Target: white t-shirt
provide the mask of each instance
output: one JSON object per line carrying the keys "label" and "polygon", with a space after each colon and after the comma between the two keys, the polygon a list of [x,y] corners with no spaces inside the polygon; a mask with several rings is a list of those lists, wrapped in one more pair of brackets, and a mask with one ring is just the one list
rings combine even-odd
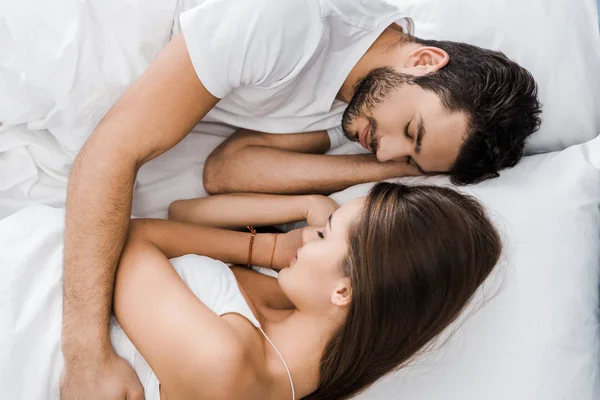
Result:
{"label": "white t-shirt", "polygon": [[222,100],[207,115],[203,121],[225,123],[233,126],[273,133],[288,133],[324,130],[339,126],[346,104],[335,98],[348,74],[387,26],[395,22],[402,26],[405,32],[413,34],[413,22],[394,5],[382,0],[182,0],[184,9],[179,22],[195,71],[209,92]]}

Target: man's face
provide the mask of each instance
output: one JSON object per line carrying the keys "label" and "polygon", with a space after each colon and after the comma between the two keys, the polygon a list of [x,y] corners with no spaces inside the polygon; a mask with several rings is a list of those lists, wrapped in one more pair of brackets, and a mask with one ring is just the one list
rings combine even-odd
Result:
{"label": "man's face", "polygon": [[423,172],[448,172],[454,164],[467,132],[468,123],[466,115],[461,112],[448,112],[437,95],[414,84],[407,83],[411,77],[400,74],[392,75],[394,79],[390,80],[390,73],[380,73],[376,70],[360,82],[350,103],[343,116],[342,127],[347,137],[351,140],[359,142],[363,147],[375,154],[379,161],[405,160]]}

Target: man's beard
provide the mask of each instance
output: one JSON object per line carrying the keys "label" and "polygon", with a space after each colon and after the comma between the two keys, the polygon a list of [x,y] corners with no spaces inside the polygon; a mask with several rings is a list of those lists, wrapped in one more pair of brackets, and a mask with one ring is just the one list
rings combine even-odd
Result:
{"label": "man's beard", "polygon": [[352,125],[358,117],[362,116],[369,121],[370,128],[365,139],[373,153],[376,153],[378,147],[377,136],[377,123],[371,114],[371,110],[377,105],[385,101],[390,95],[393,90],[406,83],[410,83],[414,80],[415,76],[397,73],[391,67],[380,67],[372,70],[357,82],[354,93],[346,109],[343,114],[342,123],[342,129],[345,135],[349,140],[357,142],[359,139],[359,132],[350,130]]}

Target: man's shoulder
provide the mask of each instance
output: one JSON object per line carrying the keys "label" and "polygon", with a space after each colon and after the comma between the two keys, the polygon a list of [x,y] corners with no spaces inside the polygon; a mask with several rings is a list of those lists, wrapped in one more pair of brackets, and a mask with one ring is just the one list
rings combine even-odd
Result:
{"label": "man's shoulder", "polygon": [[[257,17],[265,21],[269,21],[273,23],[281,23],[286,24],[292,22],[298,24],[320,22],[322,15],[322,7],[320,1],[310,0],[233,0],[246,12],[251,12]],[[241,12],[237,9],[236,12]]]}
{"label": "man's shoulder", "polygon": [[316,0],[203,0],[183,14],[191,15],[196,14],[200,19],[217,22],[222,20],[228,23],[236,22],[236,26],[230,26],[229,29],[234,29],[242,25],[255,32],[275,30],[280,27],[292,29],[296,26],[317,23],[321,22],[322,10],[320,1]]}
{"label": "man's shoulder", "polygon": [[355,0],[351,1],[345,0],[319,0],[323,16],[333,20],[339,20],[351,26],[369,30],[378,29],[382,23],[392,23],[394,18],[400,18],[404,16],[403,12],[394,2],[387,0]]}

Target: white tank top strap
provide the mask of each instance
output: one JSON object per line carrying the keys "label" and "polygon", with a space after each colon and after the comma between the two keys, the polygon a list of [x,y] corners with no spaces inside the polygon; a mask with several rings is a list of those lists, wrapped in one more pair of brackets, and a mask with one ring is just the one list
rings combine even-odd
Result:
{"label": "white tank top strap", "polygon": [[279,350],[267,335],[261,327],[257,328],[260,330],[267,340],[273,347],[283,363],[287,373],[290,382],[292,393],[292,400],[295,400],[295,391],[293,382],[290,370],[289,370],[288,366]]}

